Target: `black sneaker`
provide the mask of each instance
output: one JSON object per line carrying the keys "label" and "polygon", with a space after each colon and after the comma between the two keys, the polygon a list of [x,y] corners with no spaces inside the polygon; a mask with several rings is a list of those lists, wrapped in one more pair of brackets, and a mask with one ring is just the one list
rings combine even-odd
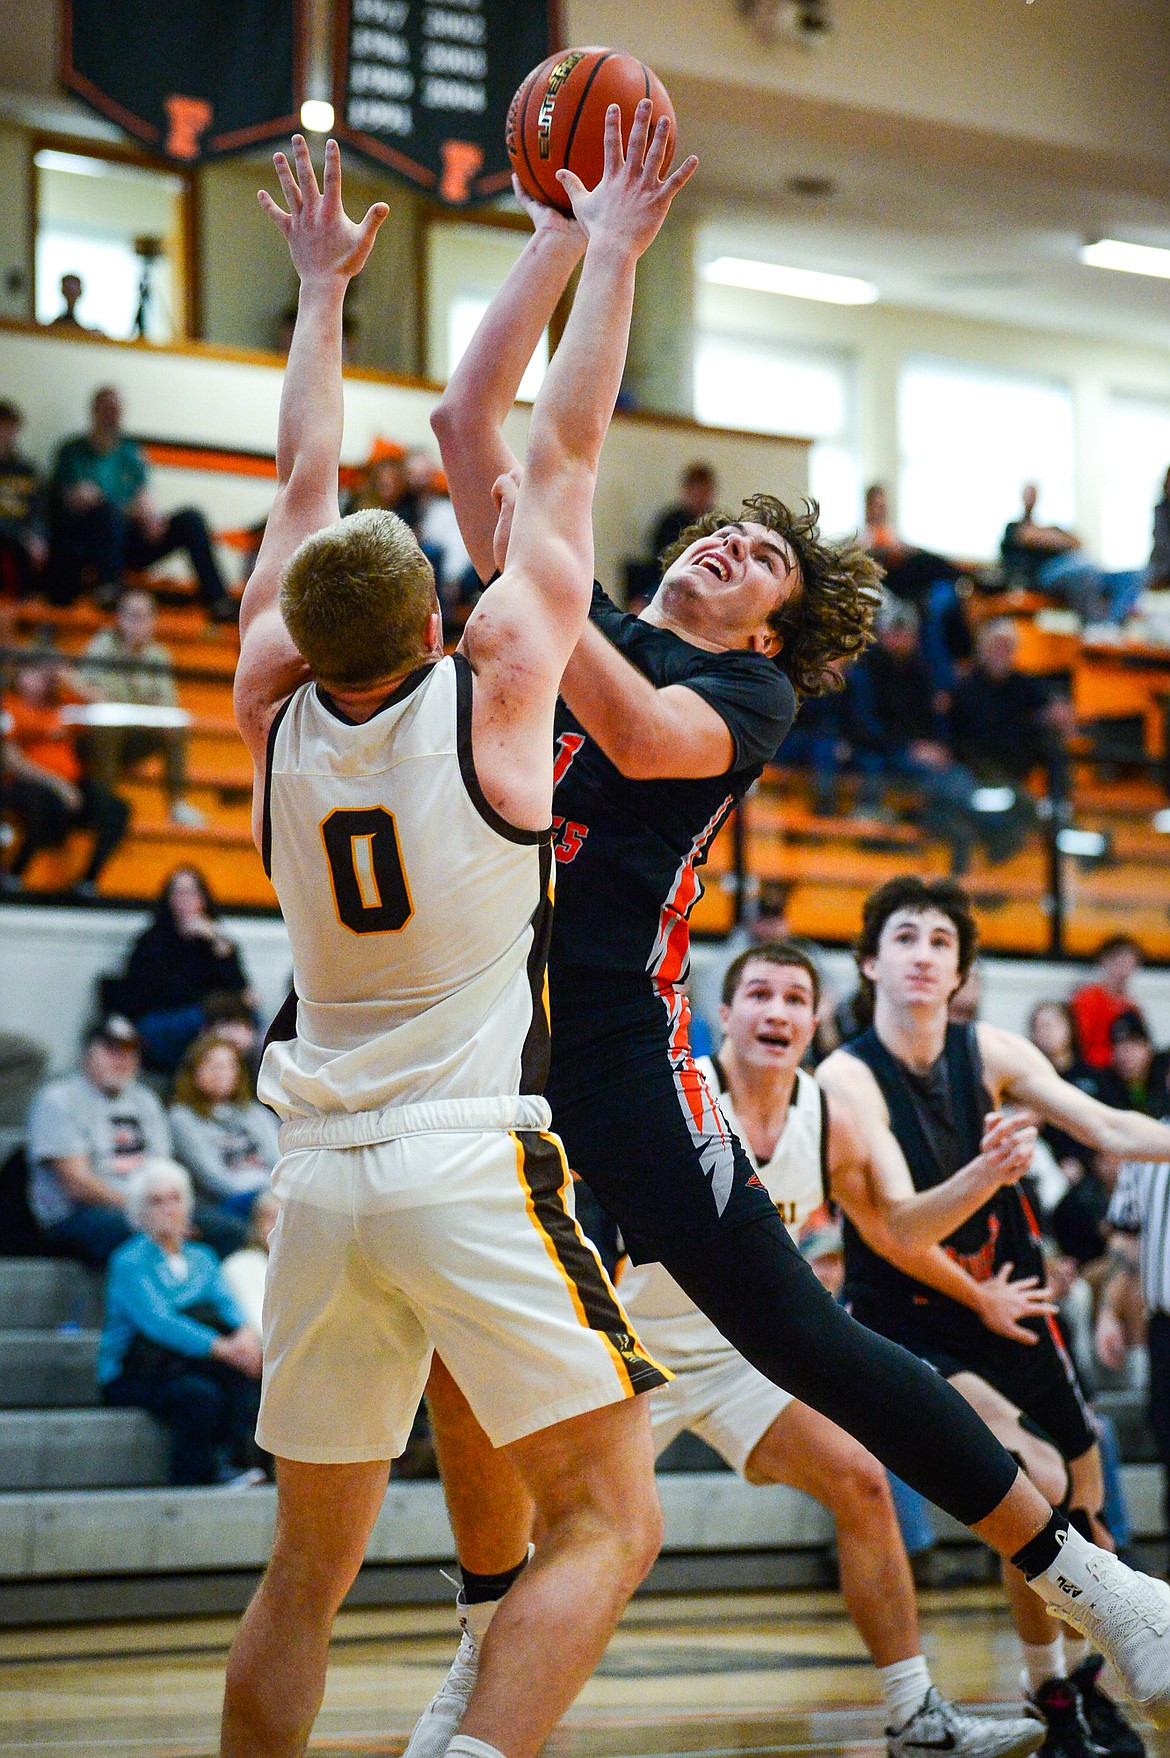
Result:
{"label": "black sneaker", "polygon": [[1029,1699],[1042,1716],[1047,1728],[1038,1758],[1103,1758],[1102,1748],[1094,1741],[1081,1710],[1078,1692],[1070,1680],[1053,1678],[1046,1681]]}
{"label": "black sneaker", "polygon": [[1094,1741],[1113,1758],[1145,1758],[1145,1745],[1139,1733],[1129,1724],[1116,1701],[1099,1687],[1098,1678],[1104,1664],[1103,1656],[1091,1655],[1070,1672],[1070,1681],[1076,1686],[1085,1720]]}

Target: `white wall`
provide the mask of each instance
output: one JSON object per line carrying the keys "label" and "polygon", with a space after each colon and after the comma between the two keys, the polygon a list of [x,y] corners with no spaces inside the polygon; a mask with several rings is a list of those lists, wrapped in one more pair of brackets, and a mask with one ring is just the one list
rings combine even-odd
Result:
{"label": "white wall", "polygon": [[1103,453],[1105,417],[1111,391],[1170,397],[1170,346],[1160,349],[971,320],[888,305],[837,307],[788,297],[756,293],[700,282],[695,303],[698,327],[767,341],[828,344],[850,353],[856,360],[860,457],[863,480],[881,479],[896,492],[898,472],[897,390],[900,363],[907,354],[923,353],[1051,376],[1071,387],[1077,440],[1077,527],[1092,552],[1101,539]]}

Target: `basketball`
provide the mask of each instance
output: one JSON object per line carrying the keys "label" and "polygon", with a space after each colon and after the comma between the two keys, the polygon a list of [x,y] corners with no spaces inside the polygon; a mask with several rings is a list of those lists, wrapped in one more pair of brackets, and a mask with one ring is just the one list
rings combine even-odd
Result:
{"label": "basketball", "polygon": [[609,104],[620,105],[623,141],[627,140],[638,102],[648,96],[653,102],[652,127],[663,114],[670,120],[670,136],[664,170],[668,168],[674,151],[676,132],[674,111],[667,91],[653,71],[631,54],[599,47],[583,47],[548,57],[527,76],[513,98],[506,122],[506,144],[513,168],[526,194],[568,215],[572,209],[555,175],[561,167],[573,171],[589,189],[597,185],[604,167],[604,121]]}

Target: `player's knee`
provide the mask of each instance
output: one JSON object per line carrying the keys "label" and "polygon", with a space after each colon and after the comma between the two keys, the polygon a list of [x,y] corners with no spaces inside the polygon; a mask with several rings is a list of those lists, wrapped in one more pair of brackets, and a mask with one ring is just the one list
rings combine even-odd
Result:
{"label": "player's knee", "polygon": [[892,1497],[885,1471],[878,1461],[869,1455],[860,1453],[845,1462],[833,1475],[832,1508],[839,1522],[870,1528],[895,1518]]}
{"label": "player's knee", "polygon": [[631,1591],[644,1580],[660,1552],[664,1536],[664,1518],[656,1487],[652,1479],[641,1487],[630,1513],[629,1528],[625,1538],[628,1572],[631,1579]]}

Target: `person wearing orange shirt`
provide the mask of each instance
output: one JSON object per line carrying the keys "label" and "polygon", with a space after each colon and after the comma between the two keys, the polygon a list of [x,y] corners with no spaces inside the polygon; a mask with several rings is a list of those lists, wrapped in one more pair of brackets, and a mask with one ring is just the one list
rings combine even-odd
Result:
{"label": "person wearing orange shirt", "polygon": [[17,666],[11,688],[3,695],[0,755],[0,793],[23,825],[23,836],[4,883],[6,890],[20,890],[29,862],[41,849],[59,847],[74,827],[94,832],[93,852],[73,894],[84,898],[96,895],[96,879],[125,834],[130,814],[129,805],[111,790],[84,775],[74,731],[61,712],[67,703],[91,700],[91,691],[55,657],[30,659]]}

